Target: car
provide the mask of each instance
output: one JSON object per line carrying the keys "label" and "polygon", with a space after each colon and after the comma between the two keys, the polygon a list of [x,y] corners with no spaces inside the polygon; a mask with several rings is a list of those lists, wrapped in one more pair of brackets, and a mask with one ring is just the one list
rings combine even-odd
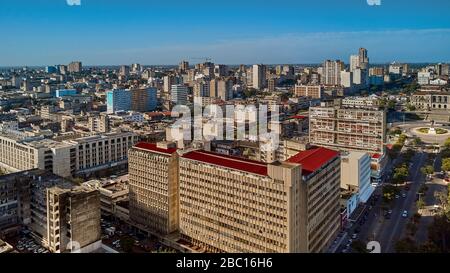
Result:
{"label": "car", "polygon": [[402,216],[403,218],[407,218],[408,217],[408,213],[405,209],[405,211],[403,211]]}
{"label": "car", "polygon": [[358,235],[356,234],[358,233],[354,233],[352,236],[352,239],[356,239]]}
{"label": "car", "polygon": [[401,196],[397,195],[396,194],[395,199],[399,199],[400,197]]}
{"label": "car", "polygon": [[388,214],[392,214],[392,210],[388,210]]}
{"label": "car", "polygon": [[342,253],[347,253],[349,251],[346,249],[344,249],[343,248]]}
{"label": "car", "polygon": [[402,196],[404,198],[406,198],[407,194],[406,196],[406,193],[403,193]]}

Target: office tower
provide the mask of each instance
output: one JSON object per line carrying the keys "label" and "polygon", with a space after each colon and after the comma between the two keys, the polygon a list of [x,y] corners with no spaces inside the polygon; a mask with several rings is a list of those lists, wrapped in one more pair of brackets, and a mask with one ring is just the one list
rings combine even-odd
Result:
{"label": "office tower", "polygon": [[125,76],[129,76],[130,72],[130,67],[125,65],[122,65],[119,72],[119,75],[127,77]]}
{"label": "office tower", "polygon": [[209,97],[213,98],[217,98],[218,94],[218,90],[217,92],[218,86],[218,79],[211,79],[210,81],[209,88],[210,94],[209,92]]}
{"label": "office tower", "polygon": [[68,70],[67,66],[63,65],[58,65],[57,68],[58,66],[58,70],[61,75],[63,75],[67,74]]}
{"label": "office tower", "polygon": [[267,80],[268,90],[270,92],[274,92],[276,88],[276,85],[277,79],[273,77],[272,77]]}
{"label": "office tower", "polygon": [[109,114],[113,114],[118,111],[127,111],[131,110],[131,93],[129,90],[119,89],[113,89],[115,90],[111,90],[106,93],[107,99],[107,113]]}
{"label": "office tower", "polygon": [[341,85],[344,87],[349,88],[353,86],[353,72],[345,71],[341,71]]}
{"label": "office tower", "polygon": [[340,160],[337,152],[322,148],[317,148],[312,150],[303,152],[293,157],[286,162],[277,162],[269,164],[201,151],[189,152],[180,157],[179,167],[180,209],[180,233],[183,239],[207,251],[213,252],[252,253],[321,252],[325,250],[339,229],[339,202]]}
{"label": "office tower", "polygon": [[323,96],[323,87],[320,85],[295,85],[294,94],[299,97],[308,97],[312,98],[321,99]]}
{"label": "office tower", "polygon": [[135,111],[140,112],[154,111],[156,109],[157,105],[157,89],[153,87],[147,87],[149,88],[134,89],[130,91],[131,93],[131,110]]}
{"label": "office tower", "polygon": [[62,253],[68,251],[76,251],[85,248],[94,250],[101,247],[101,230],[100,221],[101,217],[100,204],[100,193],[96,190],[91,190],[81,187],[77,187],[66,189],[57,187],[47,188],[47,231],[48,247],[51,252],[56,253]]}
{"label": "office tower", "polygon": [[232,86],[233,88],[233,83],[231,79],[223,79],[223,78],[217,80],[217,98],[219,98],[225,101],[233,99],[233,91]]}
{"label": "office tower", "polygon": [[179,69],[180,73],[186,73],[189,69],[189,62],[187,61],[182,61],[179,65]]}
{"label": "office tower", "polygon": [[194,84],[193,90],[194,96],[195,97],[209,97],[210,95],[210,81],[206,79],[198,79]]}
{"label": "office tower", "polygon": [[374,189],[371,185],[371,157],[368,153],[358,152],[350,152],[341,154],[341,188],[347,190],[358,193],[357,194],[359,202],[366,203],[374,191]]}
{"label": "office tower", "polygon": [[108,133],[110,130],[110,123],[109,116],[106,114],[101,114],[99,115],[92,115],[88,117],[88,121],[89,129],[93,132]]}
{"label": "office tower", "polygon": [[188,90],[187,86],[180,84],[176,85],[172,85],[171,90],[171,100],[174,104],[179,105],[187,105],[188,101]]}
{"label": "office tower", "polygon": [[160,143],[156,144],[144,143],[139,143],[129,151],[129,173],[130,219],[135,223],[154,233],[165,235],[177,231],[179,226],[179,199],[178,162],[179,158],[174,145],[169,143]]}
{"label": "office tower", "polygon": [[261,64],[257,65],[253,65],[253,72],[252,70],[253,76],[252,81],[253,85],[252,85],[254,89],[261,90],[265,88],[266,86],[266,66]]}
{"label": "office tower", "polygon": [[351,55],[350,58],[350,72],[352,72],[358,68],[360,67],[360,59],[359,55]]}
{"label": "office tower", "polygon": [[81,73],[82,69],[82,63],[80,62],[73,62],[68,65],[68,72],[71,73]]}
{"label": "office tower", "polygon": [[214,73],[215,77],[224,77],[228,76],[228,66],[219,64],[220,65],[215,65],[214,69]]}
{"label": "office tower", "polygon": [[369,68],[369,62],[368,53],[367,49],[363,48],[360,48],[359,51],[359,68],[363,69],[364,70],[368,70]]}
{"label": "office tower", "polygon": [[336,86],[341,84],[340,78],[340,74],[345,68],[345,67],[344,63],[339,60],[335,61],[332,61],[328,60],[324,62],[323,67],[323,84],[327,85]]}
{"label": "office tower", "polygon": [[386,112],[381,110],[365,109],[347,108],[337,105],[333,105],[329,102],[323,102],[320,107],[311,107],[309,111],[310,115],[310,142],[313,144],[343,151],[361,151],[373,154],[377,153],[384,154],[384,146],[386,142]]}
{"label": "office tower", "polygon": [[181,77],[176,76],[172,75],[167,75],[169,76],[164,76],[163,81],[164,79],[164,92],[169,93],[171,92],[172,85],[183,84],[183,81]]}
{"label": "office tower", "polygon": [[13,75],[11,79],[11,85],[16,88],[20,88],[22,83],[22,78],[15,75]]}
{"label": "office tower", "polygon": [[368,84],[368,80],[369,78],[367,73],[368,71],[364,69],[358,68],[352,72],[353,74],[353,83],[357,85],[367,86]]}
{"label": "office tower", "polygon": [[136,64],[132,64],[132,72],[135,73],[139,73],[143,71],[143,69],[141,65],[142,64],[134,63]]}

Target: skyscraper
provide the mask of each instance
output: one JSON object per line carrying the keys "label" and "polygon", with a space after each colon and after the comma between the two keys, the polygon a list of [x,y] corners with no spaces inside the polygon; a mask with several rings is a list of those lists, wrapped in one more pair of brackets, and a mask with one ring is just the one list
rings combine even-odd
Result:
{"label": "skyscraper", "polygon": [[182,73],[184,73],[188,71],[189,69],[189,62],[187,61],[182,61],[179,65],[179,71]]}
{"label": "skyscraper", "polygon": [[324,62],[323,67],[323,75],[322,80],[323,78],[323,84],[328,85],[334,86],[342,84],[341,83],[340,77],[341,75],[341,71],[343,71],[345,67],[344,63],[342,61],[338,60],[334,61],[328,60]]}
{"label": "skyscraper", "polygon": [[266,66],[261,64],[256,64],[258,65],[253,65],[253,88],[260,90],[266,87]]}
{"label": "skyscraper", "polygon": [[119,73],[122,76],[129,76],[130,72],[130,67],[125,65],[121,66]]}
{"label": "skyscraper", "polygon": [[69,64],[68,68],[68,72],[71,73],[80,73],[82,70],[82,63],[78,61],[77,62],[73,62]]}
{"label": "skyscraper", "polygon": [[186,105],[188,101],[187,97],[188,95],[188,89],[185,85],[179,84],[175,85],[172,85],[171,90],[171,100],[174,104],[179,105]]}
{"label": "skyscraper", "polygon": [[153,111],[156,109],[157,105],[157,89],[153,87],[149,87],[147,88],[135,89],[131,90],[131,110],[139,112]]}
{"label": "skyscraper", "polygon": [[369,66],[369,62],[368,53],[367,49],[363,48],[360,48],[359,51],[359,66],[361,69],[368,70]]}
{"label": "skyscraper", "polygon": [[360,59],[359,55],[351,55],[350,58],[350,72],[352,72],[358,68],[360,67]]}
{"label": "skyscraper", "polygon": [[112,114],[118,111],[127,111],[131,110],[131,93],[129,90],[119,89],[113,89],[115,90],[108,91],[107,94],[107,110],[108,114]]}

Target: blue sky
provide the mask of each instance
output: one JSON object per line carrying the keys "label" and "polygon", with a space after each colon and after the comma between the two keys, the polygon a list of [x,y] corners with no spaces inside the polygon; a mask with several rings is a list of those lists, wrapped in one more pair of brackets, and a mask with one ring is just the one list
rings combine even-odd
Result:
{"label": "blue sky", "polygon": [[43,65],[65,63],[80,59],[85,65],[97,65],[128,64],[136,62],[144,64],[175,64],[184,58],[194,63],[199,61],[191,58],[210,57],[217,63],[233,64],[246,63],[317,63],[327,59],[342,59],[348,64],[349,55],[357,52],[359,47],[367,47],[372,62],[406,61],[411,62],[450,62],[450,0],[381,0],[381,6],[369,6],[366,0],[287,0],[281,1],[265,0],[229,0],[225,1],[203,0],[168,0],[164,1],[146,0],[81,0],[81,6],[68,6],[65,0],[2,0],[0,8],[0,23],[2,35],[0,46],[0,66],[17,65]]}

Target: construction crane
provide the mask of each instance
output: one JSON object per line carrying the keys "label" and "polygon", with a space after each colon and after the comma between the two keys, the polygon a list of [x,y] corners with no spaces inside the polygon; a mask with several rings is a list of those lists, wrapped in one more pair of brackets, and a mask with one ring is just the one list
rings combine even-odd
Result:
{"label": "construction crane", "polygon": [[212,58],[208,57],[194,57],[189,59],[194,60],[201,60],[205,62],[212,62]]}

